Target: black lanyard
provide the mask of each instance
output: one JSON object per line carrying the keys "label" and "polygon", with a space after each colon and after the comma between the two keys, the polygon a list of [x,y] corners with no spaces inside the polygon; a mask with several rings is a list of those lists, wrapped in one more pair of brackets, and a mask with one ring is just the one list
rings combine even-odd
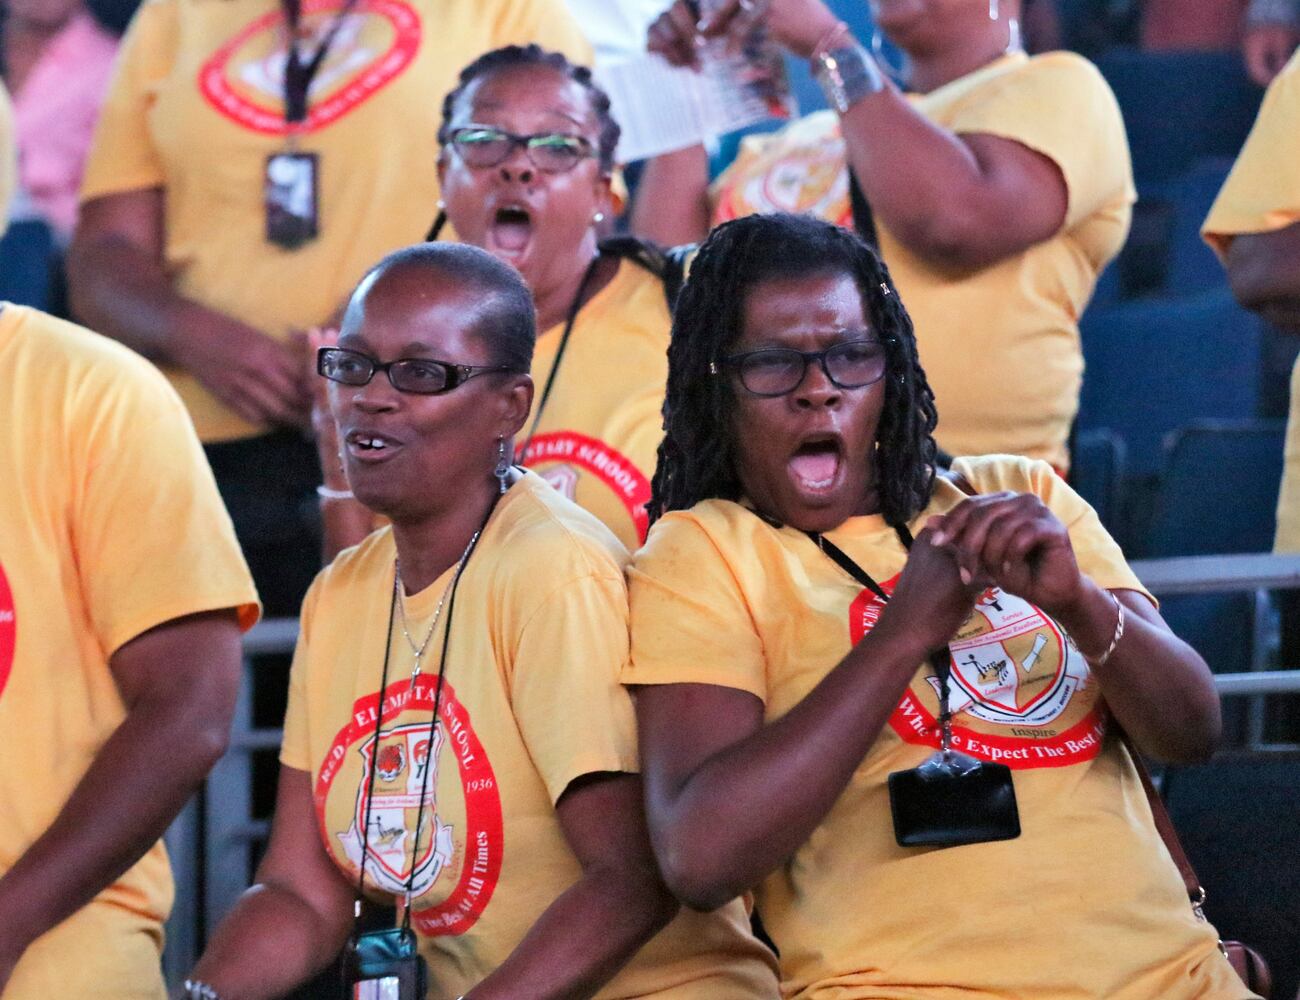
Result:
{"label": "black lanyard", "polygon": [[528,433],[518,458],[520,464],[526,465],[529,452],[547,404],[551,397],[564,355],[572,333],[578,314],[583,304],[588,289],[594,277],[602,255],[598,252],[589,263],[567,312],[565,324],[557,348],[556,355],[549,372]]}
{"label": "black lanyard", "polygon": [[[818,547],[821,551],[858,583],[870,590],[883,602],[888,602],[889,596],[879,584],[855,561],[839,547],[819,533],[804,532]],[[951,651],[946,643],[942,648],[932,650],[928,656],[928,661],[939,683],[940,707],[939,724],[946,733],[951,722],[950,698]],[[908,528],[903,524],[894,528],[901,544],[909,552],[914,540]]]}
{"label": "black lanyard", "polygon": [[311,84],[323,64],[343,22],[356,5],[357,0],[346,0],[311,57],[304,62],[298,48],[298,35],[301,19],[301,0],[281,0],[289,35],[284,72],[284,110],[286,123],[291,127],[306,120],[308,111],[308,93]]}
{"label": "black lanyard", "polygon": [[[406,900],[412,900],[418,857],[419,843],[428,792],[429,776],[437,764],[434,754],[436,730],[446,675],[452,623],[458,586],[470,559],[482,537],[499,498],[494,492],[493,499],[474,539],[459,562],[448,596],[444,633],[427,742],[429,753],[424,770],[418,803],[410,869],[405,890]],[[370,766],[357,891],[354,936],[360,933],[359,923],[368,849],[368,841],[384,709],[393,632],[400,580],[395,580],[389,615],[374,734],[374,756]],[[404,930],[410,930],[412,904],[404,907],[402,926]],[[408,697],[414,699],[413,686],[408,692]]]}

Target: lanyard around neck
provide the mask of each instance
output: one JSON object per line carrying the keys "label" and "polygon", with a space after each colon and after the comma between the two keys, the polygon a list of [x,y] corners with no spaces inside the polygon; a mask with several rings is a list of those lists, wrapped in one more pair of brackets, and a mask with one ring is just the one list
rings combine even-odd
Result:
{"label": "lanyard around neck", "polygon": [[[889,596],[875,579],[843,550],[820,533],[804,532],[824,554],[859,584],[870,590],[883,602],[888,602]],[[949,703],[951,666],[951,652],[947,644],[942,647],[931,651],[927,658],[930,666],[939,682],[940,710],[939,722],[946,734],[950,725],[951,715]],[[904,549],[910,552],[914,539],[906,525],[895,526],[895,531]]]}
{"label": "lanyard around neck", "polygon": [[574,297],[567,311],[565,323],[557,348],[555,358],[548,373],[527,437],[519,454],[519,463],[526,465],[530,449],[548,402],[551,397],[559,372],[566,348],[569,342],[579,312],[585,300],[589,288],[595,276],[597,268],[603,255],[599,252],[593,256],[584,273]]}
{"label": "lanyard around neck", "polygon": [[334,18],[314,53],[305,62],[298,49],[298,37],[301,20],[301,0],[281,0],[289,37],[286,48],[286,61],[284,71],[284,110],[286,123],[292,127],[306,120],[308,111],[308,94],[311,84],[324,62],[344,21],[356,6],[357,0],[347,0]]}
{"label": "lanyard around neck", "polygon": [[[450,586],[437,679],[427,741],[429,753],[424,769],[418,802],[410,871],[407,878],[402,926],[409,931],[420,837],[428,792],[429,775],[436,768],[435,737],[448,663],[452,624],[458,587],[469,561],[482,537],[500,496],[494,492],[492,501],[478,529],[461,557]],[[363,895],[371,817],[381,737],[394,626],[401,581],[395,564],[395,580],[390,606],[373,741],[373,748],[363,820],[362,847],[356,897],[354,936],[360,933],[361,900]],[[413,699],[415,680],[414,675],[407,695]]]}

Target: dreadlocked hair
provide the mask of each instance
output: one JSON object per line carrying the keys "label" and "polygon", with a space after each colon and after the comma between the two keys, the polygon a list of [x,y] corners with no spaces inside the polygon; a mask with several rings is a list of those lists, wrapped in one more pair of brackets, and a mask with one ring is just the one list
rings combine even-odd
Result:
{"label": "dreadlocked hair", "polygon": [[463,93],[473,81],[505,69],[536,66],[549,67],[585,88],[599,126],[599,136],[597,144],[598,158],[602,171],[608,172],[613,169],[615,150],[622,130],[612,116],[609,96],[594,80],[590,68],[572,63],[560,52],[546,50],[533,42],[525,46],[509,45],[486,52],[461,70],[456,87],[445,96],[442,108],[442,122],[439,128],[438,141],[444,147],[449,140],[452,120],[456,105]]}
{"label": "dreadlocked hair", "polygon": [[926,506],[933,490],[936,460],[934,396],[919,362],[912,324],[881,260],[859,237],[847,230],[806,216],[771,214],[747,216],[716,227],[702,245],[679,295],[668,354],[669,369],[664,410],[665,435],[661,444],[648,507],[651,523],[670,510],[686,509],[707,498],[738,500],[742,494],[731,425],[736,401],[732,380],[710,374],[710,365],[724,358],[741,335],[744,303],[748,291],[762,281],[842,273],[853,277],[861,293],[867,320],[886,347],[885,396],[875,449],[875,464],[882,515],[890,526],[904,525]]}

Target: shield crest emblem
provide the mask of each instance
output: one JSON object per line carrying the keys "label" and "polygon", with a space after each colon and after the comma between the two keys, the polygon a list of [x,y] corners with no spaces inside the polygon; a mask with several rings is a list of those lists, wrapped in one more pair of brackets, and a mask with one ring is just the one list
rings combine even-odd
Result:
{"label": "shield crest emblem", "polygon": [[[420,898],[431,888],[454,854],[453,829],[439,819],[437,806],[438,762],[446,738],[441,722],[434,728],[431,744],[429,724],[424,722],[399,726],[380,734],[377,747],[373,736],[356,749],[364,761],[351,830],[338,835],[349,858],[359,863],[364,846],[367,873],[381,889],[394,894],[404,893],[409,879],[412,884],[412,898]],[[420,810],[424,809],[418,844],[413,844]],[[369,836],[364,837],[359,833],[364,827],[369,802]],[[372,766],[375,770],[371,801],[370,776]]]}
{"label": "shield crest emblem", "polygon": [[1074,691],[1087,679],[1086,664],[1056,622],[1028,601],[992,587],[980,597],[972,614],[950,644],[952,672],[951,708],[997,724],[1044,725],[1061,714]]}

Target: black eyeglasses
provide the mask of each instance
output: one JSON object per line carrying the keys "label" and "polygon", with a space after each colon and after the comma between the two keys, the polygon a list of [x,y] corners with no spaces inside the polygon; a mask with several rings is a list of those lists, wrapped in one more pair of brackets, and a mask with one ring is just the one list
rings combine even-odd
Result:
{"label": "black eyeglasses", "polygon": [[822,351],[810,352],[779,348],[759,350],[732,355],[710,364],[709,372],[715,375],[725,371],[733,371],[738,374],[743,387],[753,395],[768,397],[782,396],[793,391],[804,381],[809,363],[817,362],[831,383],[841,389],[861,388],[880,380],[886,372],[886,348],[879,339],[861,339],[835,345]]}
{"label": "black eyeglasses", "polygon": [[463,161],[471,167],[494,167],[505,161],[516,147],[522,147],[531,163],[540,170],[549,173],[562,173],[571,170],[584,159],[594,155],[593,144],[583,137],[564,133],[540,133],[529,135],[518,135],[491,126],[469,125],[451,130],[450,141]]}
{"label": "black eyeglasses", "polygon": [[510,366],[473,366],[420,358],[402,358],[386,363],[381,363],[363,353],[338,347],[321,347],[317,355],[317,373],[332,381],[354,387],[368,385],[377,372],[384,372],[392,386],[400,392],[425,395],[439,394],[451,391],[469,379],[480,374],[514,371]]}

